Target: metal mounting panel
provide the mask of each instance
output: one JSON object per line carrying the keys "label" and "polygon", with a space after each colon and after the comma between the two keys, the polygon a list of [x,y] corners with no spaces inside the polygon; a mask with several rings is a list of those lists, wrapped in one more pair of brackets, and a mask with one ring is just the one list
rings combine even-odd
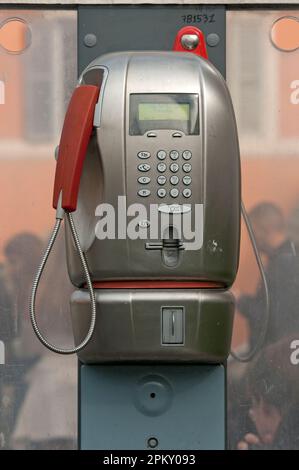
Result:
{"label": "metal mounting panel", "polygon": [[[167,449],[225,449],[225,368],[221,366],[195,365],[109,365],[89,366],[83,364],[80,368],[80,444],[82,449],[149,449],[149,438],[156,438],[158,443],[156,450]],[[128,50],[171,50],[178,30],[184,26],[197,26],[204,32],[206,40],[209,59],[225,77],[225,6],[157,5],[110,5],[108,6],[83,6],[78,9],[78,74],[95,58],[106,53]]]}
{"label": "metal mounting panel", "polygon": [[164,5],[111,5],[109,6],[79,6],[78,11],[78,63],[79,73],[96,57],[106,53],[128,50],[171,50],[178,30],[184,26],[196,26],[204,32],[206,40],[209,59],[225,77],[225,6],[218,6]]}
{"label": "metal mounting panel", "polygon": [[110,449],[150,449],[150,439],[156,439],[157,444],[154,450],[221,450],[225,448],[225,366],[191,365],[153,366],[131,365],[88,366],[82,365],[81,369],[80,392],[81,401],[80,424],[80,433],[81,449],[105,450]]}

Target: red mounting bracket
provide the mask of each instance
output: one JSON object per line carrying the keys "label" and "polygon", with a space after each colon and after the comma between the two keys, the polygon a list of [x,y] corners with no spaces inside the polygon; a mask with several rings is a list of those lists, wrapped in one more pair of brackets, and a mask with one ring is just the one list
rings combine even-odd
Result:
{"label": "red mounting bracket", "polygon": [[193,26],[187,26],[180,29],[177,34],[174,42],[173,51],[180,52],[189,52],[197,55],[206,59],[208,59],[208,57],[205,39],[203,32],[199,29]]}

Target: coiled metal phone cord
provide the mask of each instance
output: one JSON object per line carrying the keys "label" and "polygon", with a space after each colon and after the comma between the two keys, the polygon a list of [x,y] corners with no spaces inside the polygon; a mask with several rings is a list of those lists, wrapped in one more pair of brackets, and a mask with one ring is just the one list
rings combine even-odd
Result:
{"label": "coiled metal phone cord", "polygon": [[254,253],[261,277],[264,289],[265,295],[265,317],[259,337],[255,345],[250,352],[243,356],[240,356],[231,350],[230,355],[236,360],[240,362],[249,362],[255,355],[260,349],[264,342],[268,328],[269,319],[270,315],[270,301],[269,290],[266,276],[264,268],[259,252],[256,241],[254,232],[243,202],[241,202],[241,209],[243,218],[247,229]]}
{"label": "coiled metal phone cord", "polygon": [[72,215],[67,212],[65,213],[69,223],[73,239],[78,252],[86,281],[89,293],[91,304],[91,317],[90,326],[86,336],[78,346],[68,349],[58,347],[50,343],[41,332],[38,326],[36,318],[35,306],[37,289],[48,258],[51,252],[61,225],[62,217],[57,217],[55,225],[49,240],[49,242],[39,267],[33,284],[30,303],[30,318],[35,333],[42,344],[52,351],[59,354],[68,355],[76,353],[83,349],[89,342],[94,332],[96,320],[96,301],[87,263],[85,256],[81,248],[77,232],[74,223]]}

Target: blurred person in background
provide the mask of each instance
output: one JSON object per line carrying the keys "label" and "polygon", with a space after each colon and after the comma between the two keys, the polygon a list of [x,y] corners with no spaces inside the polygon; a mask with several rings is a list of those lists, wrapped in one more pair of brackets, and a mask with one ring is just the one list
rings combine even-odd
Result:
{"label": "blurred person in background", "polygon": [[10,296],[8,292],[7,283],[5,272],[5,268],[4,264],[0,264],[0,340],[5,344],[6,354],[6,358],[7,360],[10,352],[11,343],[13,336],[13,321],[11,313],[11,300]]}
{"label": "blurred person in background", "polygon": [[241,450],[263,450],[272,449],[299,450],[299,365],[294,365],[291,360],[292,351],[291,346],[293,340],[299,340],[299,329],[297,333],[263,349],[249,367],[247,378],[248,394],[251,398],[251,406],[249,412],[249,417],[253,426],[238,443],[237,448]]}
{"label": "blurred person in background", "polygon": [[4,252],[6,260],[5,269],[8,289],[11,301],[11,317],[13,332],[13,340],[11,350],[11,362],[24,365],[23,367],[28,368],[36,361],[40,354],[40,350],[38,340],[33,337],[29,314],[29,304],[32,281],[43,250],[43,244],[41,239],[35,235],[30,233],[20,233],[9,240],[4,248]]}
{"label": "blurred person in background", "polygon": [[251,401],[246,381],[246,376],[249,365],[248,363],[239,363],[230,357],[229,356],[227,374],[227,430],[228,448],[232,450],[236,449],[238,444],[243,438],[243,436],[250,432],[253,433],[255,429],[253,424],[249,417],[249,412],[251,405]]}
{"label": "blurred person in background", "polygon": [[[267,331],[263,347],[276,342],[295,331],[299,331],[299,259],[296,250],[296,244],[288,229],[287,222],[281,210],[274,204],[267,202],[256,206],[250,211],[249,216],[255,235],[259,251],[263,259],[269,291],[270,301],[270,313]],[[246,432],[250,434],[254,431],[254,425],[249,416],[249,410],[252,406],[250,397],[246,384],[249,364],[238,363],[234,360],[230,359],[228,371],[228,415],[230,448],[236,448],[236,444]],[[255,295],[246,295],[240,296],[237,302],[237,307],[239,311],[248,321],[250,333],[250,348],[255,347],[263,323],[265,319],[265,292],[260,282]],[[299,228],[299,217],[296,222]],[[299,241],[299,230],[297,236]]]}
{"label": "blurred person in background", "polygon": [[[46,349],[36,338],[30,322],[30,336],[33,343],[38,343],[39,358],[26,375],[27,391],[23,403],[20,407],[11,441],[12,448],[19,449],[72,449],[76,447],[77,391],[77,356],[60,356]],[[66,268],[64,238],[62,234],[58,237],[53,251],[50,256],[40,283],[36,304],[37,319],[41,330],[52,343],[67,347],[73,344],[72,330],[69,312],[69,302],[71,293],[73,289],[68,279]],[[28,296],[30,295],[32,285],[41,257],[41,252],[31,277]],[[29,302],[27,304],[25,313],[29,315]]]}
{"label": "blurred person in background", "polygon": [[11,396],[14,390],[10,375],[6,370],[3,364],[10,361],[11,355],[11,346],[13,338],[13,324],[11,312],[11,300],[7,288],[7,281],[6,281],[4,265],[0,264],[0,340],[3,344],[4,348],[4,357],[1,357],[0,364],[0,449],[7,448],[9,441],[10,431],[12,428],[13,423],[11,421]]}
{"label": "blurred person in background", "polygon": [[288,230],[289,236],[292,241],[297,258],[299,259],[299,205],[297,205],[293,210],[290,215],[288,223]]}
{"label": "blurred person in background", "polygon": [[[297,306],[299,302],[299,266],[294,244],[288,235],[286,221],[281,210],[274,203],[264,202],[256,206],[248,213],[256,239],[258,248],[264,260],[270,299],[270,316],[264,345],[275,342],[284,336],[299,328],[299,317],[297,313]],[[250,330],[250,346],[254,345],[259,334],[264,317],[265,307],[265,295],[263,286],[259,284],[255,295],[241,295],[237,302],[238,311],[245,317],[248,322]]]}
{"label": "blurred person in background", "polygon": [[15,423],[18,411],[26,392],[25,375],[37,360],[40,354],[38,343],[33,337],[30,327],[30,322],[28,310],[29,300],[33,274],[42,250],[42,241],[32,233],[20,233],[9,239],[4,248],[5,261],[1,270],[0,299],[1,297],[0,314],[1,336],[5,335],[5,365],[1,371],[1,400],[0,427],[1,431],[0,448],[8,448],[12,431]]}

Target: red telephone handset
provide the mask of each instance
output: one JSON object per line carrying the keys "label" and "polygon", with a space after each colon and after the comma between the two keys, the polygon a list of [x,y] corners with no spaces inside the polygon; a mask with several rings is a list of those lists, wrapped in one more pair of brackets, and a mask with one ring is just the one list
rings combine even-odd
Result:
{"label": "red telephone handset", "polygon": [[100,87],[91,85],[83,85],[76,88],[71,98],[65,118],[59,146],[58,158],[55,176],[53,200],[53,207],[57,209],[60,195],[62,193],[61,207],[68,212],[72,212],[76,210],[80,181],[83,165],[87,150],[89,140],[92,132],[95,107],[100,93]]}
{"label": "red telephone handset", "polygon": [[[59,146],[58,159],[56,167],[53,200],[54,208],[59,209],[56,214],[56,221],[47,248],[37,272],[33,285],[30,302],[30,318],[35,333],[42,344],[52,351],[61,354],[72,354],[78,352],[88,344],[94,333],[96,321],[96,301],[87,262],[81,247],[71,213],[76,210],[80,182],[83,165],[93,128],[94,114],[101,87],[89,85],[82,85],[75,89],[70,101],[65,118]],[[89,292],[91,304],[91,318],[89,330],[79,345],[69,349],[58,347],[49,342],[40,330],[37,322],[35,308],[37,291],[41,276],[56,239],[64,214],[61,208],[66,211],[66,216],[69,222],[73,240],[77,249]]]}

